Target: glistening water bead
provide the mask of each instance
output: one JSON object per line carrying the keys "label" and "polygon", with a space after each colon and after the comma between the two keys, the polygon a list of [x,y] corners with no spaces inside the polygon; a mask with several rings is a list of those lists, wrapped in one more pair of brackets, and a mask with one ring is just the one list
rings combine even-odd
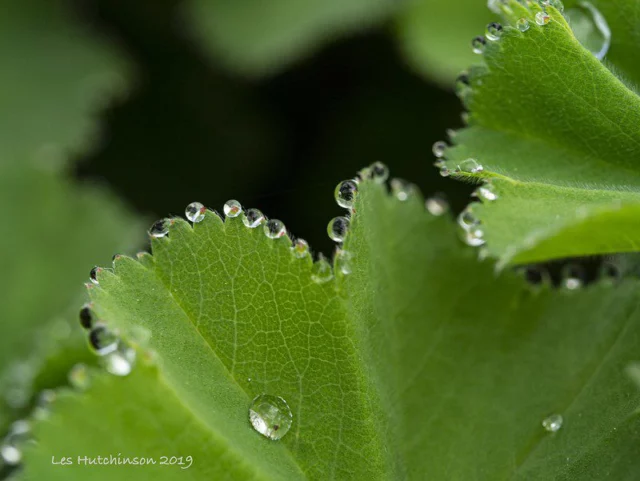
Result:
{"label": "glistening water bead", "polygon": [[162,219],[155,222],[151,227],[148,232],[151,237],[156,238],[162,238],[168,235],[169,231],[169,223],[167,219]]}
{"label": "glistening water bead", "polygon": [[445,214],[449,209],[449,205],[446,199],[438,195],[436,195],[426,200],[425,205],[426,208],[429,213],[435,216],[441,216]]}
{"label": "glistening water bead", "polygon": [[471,43],[473,52],[477,54],[482,54],[484,51],[486,43],[486,40],[484,36],[478,36],[473,39]]}
{"label": "glistening water bead", "polygon": [[198,223],[202,221],[205,217],[206,209],[202,203],[196,202],[192,202],[186,207],[185,211],[185,215],[188,220],[194,223]]}
{"label": "glistening water bead", "polygon": [[339,206],[347,209],[351,209],[354,205],[358,190],[357,184],[352,180],[346,180],[337,185],[334,194],[336,202]]}
{"label": "glistening water bead", "polygon": [[530,25],[528,20],[525,18],[520,18],[516,23],[516,27],[519,31],[524,33],[530,29]]}
{"label": "glistening water bead", "polygon": [[303,239],[299,238],[294,241],[291,249],[294,254],[297,258],[301,259],[309,255],[309,244]]}
{"label": "glistening water bead", "polygon": [[330,238],[336,242],[343,242],[346,238],[348,231],[350,223],[349,218],[341,216],[335,218],[330,221],[327,227],[327,231]]}
{"label": "glistening water bead", "polygon": [[255,228],[259,226],[264,223],[266,219],[263,213],[259,209],[252,208],[243,213],[242,219],[245,226],[251,228]]}
{"label": "glistening water bead", "polygon": [[291,427],[293,422],[293,418],[291,410],[286,401],[280,397],[267,394],[258,395],[253,401],[249,409],[249,419],[252,426],[257,432],[272,440],[279,440],[287,434]]}
{"label": "glistening water bead", "polygon": [[102,358],[102,363],[107,371],[112,374],[118,376],[126,376],[130,374],[134,366],[136,358],[136,351],[131,347],[127,345],[123,342],[119,342],[117,349]]}
{"label": "glistening water bead", "polygon": [[91,269],[89,277],[90,277],[90,280],[93,284],[98,285],[99,283],[98,278],[97,280],[97,275],[100,270],[100,267],[96,266]]}
{"label": "glistening water bead", "polygon": [[97,325],[90,331],[88,336],[90,345],[91,345],[98,355],[103,356],[115,351],[118,346],[118,338],[115,333],[108,329],[105,325],[100,324]]}
{"label": "glistening water bead", "polygon": [[242,212],[242,207],[240,203],[236,200],[229,200],[224,204],[223,209],[224,213],[226,217],[234,218],[239,216]]}
{"label": "glistening water bead", "polygon": [[433,144],[432,151],[435,157],[440,158],[444,157],[445,152],[448,146],[446,142],[442,141],[438,141]]}
{"label": "glistening water bead", "polygon": [[498,41],[502,34],[503,28],[499,23],[494,22],[487,25],[486,30],[486,38],[492,41]]}
{"label": "glistening water bead", "polygon": [[563,423],[563,417],[559,414],[554,414],[542,420],[542,425],[546,431],[554,433],[558,431],[562,427]]}
{"label": "glistening water bead", "polygon": [[81,326],[85,329],[91,329],[93,322],[93,318],[90,306],[87,304],[80,309],[79,318]]}
{"label": "glistening water bead", "polygon": [[371,179],[375,182],[380,184],[385,183],[389,176],[389,170],[387,166],[381,162],[375,162],[369,167],[371,175]]}
{"label": "glistening water bead", "polygon": [[537,13],[536,12],[535,19],[536,23],[540,26],[544,26],[548,24],[550,21],[550,17],[546,12],[542,11]]}
{"label": "glistening water bead", "polygon": [[286,228],[283,222],[279,220],[275,219],[269,219],[264,225],[264,232],[267,237],[271,239],[277,239],[282,237],[286,235]]}

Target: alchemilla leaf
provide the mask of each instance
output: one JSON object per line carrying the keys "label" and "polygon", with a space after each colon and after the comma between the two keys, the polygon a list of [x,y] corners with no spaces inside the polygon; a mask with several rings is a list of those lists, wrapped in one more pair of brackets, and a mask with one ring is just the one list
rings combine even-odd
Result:
{"label": "alchemilla leaf", "polygon": [[[117,336],[137,346],[139,363],[128,376],[98,376],[86,393],[66,395],[51,407],[50,417],[35,426],[39,444],[25,452],[25,479],[103,480],[135,473],[141,479],[277,479],[598,480],[632,480],[640,467],[637,457],[640,391],[624,371],[639,355],[638,281],[600,282],[583,289],[534,289],[508,271],[497,276],[490,262],[477,262],[474,250],[463,245],[441,199],[424,200],[413,185],[393,180],[391,194],[383,184],[387,171],[378,166],[366,171],[350,197],[349,220],[332,267],[322,257],[314,264],[305,242],[294,242],[280,221],[230,210],[224,221],[211,210],[190,209],[194,224],[172,217],[153,230],[152,255],[116,258],[114,270],[98,269],[90,291],[96,319]],[[176,466],[146,470],[131,466],[51,466],[50,458],[107,455],[119,457],[192,456],[192,466],[182,472]],[[151,358],[156,367],[149,367],[141,358]]]}
{"label": "alchemilla leaf", "polygon": [[548,2],[544,7],[529,1],[527,7],[512,0],[498,3],[506,21],[504,25],[490,25],[485,35],[474,40],[474,46],[484,63],[459,76],[457,90],[469,110],[468,127],[452,136],[452,147],[439,151],[441,173],[488,183],[495,197],[470,206],[479,223],[488,252],[500,260],[500,264],[531,262],[563,257],[639,250],[637,219],[640,209],[640,129],[640,97],[602,63],[613,37],[625,37],[624,26],[616,21],[609,25],[605,16],[589,3],[565,7],[559,2]]}

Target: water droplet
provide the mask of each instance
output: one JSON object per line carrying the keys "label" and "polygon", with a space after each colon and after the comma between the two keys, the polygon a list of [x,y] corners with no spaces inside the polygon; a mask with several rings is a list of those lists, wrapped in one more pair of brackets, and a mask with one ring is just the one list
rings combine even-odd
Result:
{"label": "water droplet", "polygon": [[397,199],[401,201],[407,201],[414,192],[416,187],[412,184],[402,179],[395,178],[391,180],[390,185],[392,194],[394,194]]}
{"label": "water droplet", "polygon": [[433,144],[432,151],[435,157],[440,158],[444,157],[445,152],[448,146],[446,142],[442,141],[438,141]]}
{"label": "water droplet", "polygon": [[90,280],[93,284],[98,285],[99,283],[98,278],[97,280],[97,275],[101,268],[97,266],[96,266],[92,268],[90,272]]}
{"label": "water droplet", "polygon": [[375,182],[380,184],[385,182],[389,176],[389,169],[384,163],[380,162],[374,162],[369,168],[371,177]]}
{"label": "water droplet", "polygon": [[16,447],[8,444],[4,444],[0,449],[0,456],[5,464],[9,466],[14,466],[19,464],[22,458],[21,451]]}
{"label": "water droplet", "polygon": [[486,30],[486,38],[492,41],[497,41],[501,37],[503,30],[503,26],[498,23],[494,22],[487,25]]}
{"label": "water droplet", "polygon": [[91,329],[93,322],[93,317],[90,306],[89,304],[85,304],[81,309],[79,314],[79,318],[81,326],[85,329]]}
{"label": "water droplet", "polygon": [[542,425],[546,431],[551,432],[556,432],[562,427],[563,423],[563,417],[558,414],[554,414],[542,420]]}
{"label": "water droplet", "polygon": [[560,0],[550,0],[549,2],[550,6],[552,6],[557,9],[560,13],[563,13],[565,9],[563,2]]}
{"label": "water droplet", "polygon": [[484,237],[484,233],[480,228],[476,228],[465,231],[463,239],[466,244],[473,247],[477,247],[482,245],[486,242],[483,237]]}
{"label": "water droplet", "polygon": [[498,199],[498,195],[496,194],[492,185],[490,184],[485,184],[478,188],[474,193],[475,196],[481,199],[488,201],[494,201]]}
{"label": "water droplet", "polygon": [[351,261],[353,257],[351,253],[344,250],[340,249],[335,252],[335,265],[336,271],[344,275],[348,275],[352,272]]}
{"label": "water droplet", "polygon": [[151,237],[156,238],[162,238],[168,235],[169,231],[169,223],[167,219],[161,219],[163,220],[156,221],[151,227],[148,232]]}
{"label": "water droplet", "polygon": [[205,217],[206,209],[202,203],[196,202],[192,202],[186,207],[185,211],[185,215],[188,220],[194,223],[198,223],[202,221]]}
{"label": "water droplet", "polygon": [[456,172],[478,173],[483,171],[483,166],[478,163],[475,159],[470,158],[462,161],[457,164]]}
{"label": "water droplet", "polygon": [[272,440],[278,440],[285,436],[291,427],[293,420],[292,412],[287,403],[283,398],[266,394],[263,394],[258,396],[253,400],[249,410],[249,419],[254,429],[259,433]]}
{"label": "water droplet", "polygon": [[130,374],[134,366],[136,357],[136,350],[122,342],[119,342],[117,349],[102,358],[102,362],[106,370],[110,373],[117,376],[126,376]]}
{"label": "water droplet", "polygon": [[596,7],[589,2],[581,1],[574,7],[567,10],[565,15],[576,37],[582,45],[595,55],[601,61],[607,54],[611,44],[611,30],[605,18]]}
{"label": "water droplet", "polygon": [[575,264],[567,264],[562,270],[562,284],[566,289],[571,290],[576,290],[583,286],[584,280],[586,278],[586,274],[583,267],[579,265]]}
{"label": "water droplet", "polygon": [[329,263],[324,257],[325,256],[320,255],[318,259],[314,264],[312,268],[311,278],[313,282],[320,284],[325,283],[329,281],[333,278],[333,272]]}
{"label": "water droplet", "polygon": [[224,204],[223,209],[224,213],[226,217],[234,218],[239,216],[243,212],[242,207],[240,203],[236,200],[229,200]]}
{"label": "water droplet", "polygon": [[443,177],[448,177],[451,175],[451,171],[449,169],[446,165],[442,165],[441,167],[440,165],[439,174]]}
{"label": "water droplet", "polygon": [[91,345],[98,355],[103,356],[115,351],[118,346],[118,338],[115,333],[108,329],[105,325],[100,324],[97,325],[90,331],[88,336],[90,345]]}
{"label": "water droplet", "polygon": [[251,228],[255,228],[259,226],[264,223],[266,219],[263,213],[259,209],[252,208],[243,213],[242,219],[245,226]]}
{"label": "water droplet", "polygon": [[437,194],[427,199],[425,203],[426,208],[429,213],[435,216],[441,216],[449,211],[449,205],[446,199],[441,195]]}
{"label": "water droplet", "polygon": [[77,363],[70,370],[67,377],[70,385],[76,389],[80,391],[84,391],[88,388],[90,384],[90,380],[89,373],[87,366],[81,363]]}
{"label": "water droplet", "polygon": [[294,254],[297,258],[304,258],[310,254],[310,250],[309,245],[304,239],[298,238],[293,242],[292,250]]}
{"label": "water droplet", "polygon": [[[457,78],[455,84],[455,89],[457,96],[463,100],[465,99],[471,90],[469,77],[467,73],[461,73]],[[435,144],[434,146],[434,155],[435,153]],[[438,155],[435,156],[439,157]],[[445,146],[446,149],[446,143]]]}
{"label": "water droplet", "polygon": [[264,231],[266,236],[271,239],[276,239],[285,236],[287,232],[284,224],[282,221],[275,219],[269,219],[264,225]]}
{"label": "water droplet", "polygon": [[347,180],[340,183],[336,188],[334,193],[336,201],[339,206],[347,209],[351,209],[354,205],[358,190],[357,184],[352,180]]}
{"label": "water droplet", "polygon": [[605,260],[601,265],[599,273],[600,279],[613,283],[620,281],[622,277],[622,273],[618,265],[611,261]]}
{"label": "water droplet", "polygon": [[486,43],[486,40],[484,36],[476,36],[472,41],[472,49],[474,53],[478,54],[482,54],[484,51]]}
{"label": "water droplet", "polygon": [[463,230],[467,231],[475,227],[479,224],[479,220],[475,216],[469,208],[465,208],[459,215],[457,220],[459,225]]}
{"label": "water droplet", "polygon": [[339,216],[331,220],[328,225],[327,230],[329,237],[334,241],[340,243],[344,241],[348,233],[350,222],[348,218],[343,216]]}
{"label": "water droplet", "polygon": [[516,27],[519,31],[524,33],[530,29],[530,24],[527,18],[520,18],[516,23]]}
{"label": "water droplet", "polygon": [[542,11],[537,13],[536,12],[535,19],[536,23],[540,26],[542,26],[547,25],[550,21],[550,17],[546,12]]}

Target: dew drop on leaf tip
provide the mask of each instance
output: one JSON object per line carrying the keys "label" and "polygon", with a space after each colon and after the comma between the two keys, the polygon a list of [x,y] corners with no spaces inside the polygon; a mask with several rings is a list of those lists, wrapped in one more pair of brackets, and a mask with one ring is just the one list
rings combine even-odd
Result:
{"label": "dew drop on leaf tip", "polygon": [[198,202],[192,202],[186,207],[185,211],[185,215],[187,219],[193,223],[198,223],[202,221],[205,217],[206,209],[204,205]]}
{"label": "dew drop on leaf tip", "polygon": [[225,216],[230,218],[234,218],[239,216],[242,212],[242,207],[240,203],[236,200],[229,200],[224,204],[223,209]]}
{"label": "dew drop on leaf tip", "polygon": [[456,168],[456,172],[460,172],[473,173],[473,174],[482,172],[484,170],[483,166],[478,163],[475,159],[470,158],[462,161],[458,164]]}
{"label": "dew drop on leaf tip", "polygon": [[353,256],[350,252],[342,249],[338,249],[335,254],[335,267],[338,272],[344,275],[349,275],[352,271],[351,261]]}
{"label": "dew drop on leaf tip", "polygon": [[473,52],[477,54],[481,54],[485,51],[486,40],[484,36],[477,36],[473,38],[471,43]]}
{"label": "dew drop on leaf tip", "polygon": [[266,220],[265,216],[259,209],[251,208],[244,212],[242,218],[244,225],[249,228],[255,228],[263,224]]}
{"label": "dew drop on leaf tip", "polygon": [[503,28],[501,24],[494,22],[491,23],[486,26],[486,32],[485,34],[486,38],[492,41],[496,41],[500,39],[503,31]]}
{"label": "dew drop on leaf tip", "polygon": [[350,224],[349,218],[343,216],[339,216],[332,219],[329,223],[327,227],[327,231],[330,238],[334,241],[340,243],[344,242],[347,236]]}
{"label": "dew drop on leaf tip", "polygon": [[550,21],[550,17],[546,12],[542,11],[537,13],[536,12],[535,19],[536,23],[540,26],[544,26],[548,24]]}
{"label": "dew drop on leaf tip", "polygon": [[334,193],[335,199],[338,205],[343,208],[350,209],[353,207],[358,191],[358,187],[356,182],[352,180],[345,180],[339,184],[336,188]]}
{"label": "dew drop on leaf tip", "polygon": [[277,239],[282,237],[286,235],[287,231],[285,226],[283,222],[277,219],[269,219],[264,225],[264,232],[266,236],[271,239]]}
{"label": "dew drop on leaf tip", "polygon": [[93,316],[91,310],[90,304],[85,304],[81,309],[79,314],[79,318],[81,326],[85,329],[91,329],[93,324]]}
{"label": "dew drop on leaf tip", "polygon": [[92,268],[89,275],[90,279],[90,280],[93,284],[97,285],[100,283],[99,282],[97,278],[98,273],[101,269],[100,267],[96,266]]}
{"label": "dew drop on leaf tip", "polygon": [[516,23],[516,27],[519,31],[524,33],[530,29],[530,24],[527,18],[520,18]]}
{"label": "dew drop on leaf tip", "polygon": [[321,284],[325,283],[329,281],[333,278],[333,272],[331,266],[324,256],[320,255],[318,259],[312,267],[311,276],[311,280],[317,284]]}
{"label": "dew drop on leaf tip", "polygon": [[310,254],[310,250],[308,242],[301,238],[299,238],[294,241],[291,249],[295,256],[300,259],[304,258]]}
{"label": "dew drop on leaf tip", "polygon": [[563,424],[563,417],[559,414],[553,414],[546,418],[542,421],[542,425],[545,430],[549,432],[555,433],[555,432],[559,431]]}
{"label": "dew drop on leaf tip", "polygon": [[115,333],[102,324],[99,324],[92,328],[88,335],[88,339],[91,346],[98,355],[103,356],[115,351],[118,346],[118,338]]}
{"label": "dew drop on leaf tip", "polygon": [[272,440],[279,440],[285,436],[292,426],[293,420],[292,412],[286,401],[281,397],[265,394],[258,396],[253,400],[249,409],[249,420],[253,428],[262,435]]}
{"label": "dew drop on leaf tip", "polygon": [[389,176],[389,169],[384,163],[380,162],[375,162],[369,167],[371,174],[371,179],[380,184],[385,183]]}
{"label": "dew drop on leaf tip", "polygon": [[433,144],[432,151],[435,157],[440,158],[444,157],[445,152],[448,146],[446,142],[444,141],[438,141]]}
{"label": "dew drop on leaf tip", "polygon": [[169,221],[166,219],[162,219],[155,222],[148,231],[149,235],[153,238],[163,238],[169,234]]}

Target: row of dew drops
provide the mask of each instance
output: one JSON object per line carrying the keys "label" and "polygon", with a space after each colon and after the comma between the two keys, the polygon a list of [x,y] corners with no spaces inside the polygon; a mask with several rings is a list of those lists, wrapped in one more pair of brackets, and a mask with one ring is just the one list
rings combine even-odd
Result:
{"label": "row of dew drops", "polygon": [[[611,31],[605,18],[595,6],[587,1],[581,1],[566,11],[563,2],[559,0],[516,0],[523,5],[529,7],[538,4],[543,10],[536,13],[534,17],[535,23],[540,26],[544,26],[550,24],[551,18],[545,8],[554,7],[571,23],[574,33],[583,46],[593,53],[598,60],[602,60],[608,52],[611,42]],[[502,36],[504,29],[499,23],[494,22],[487,25],[485,35],[473,38],[471,43],[473,52],[477,54],[484,54],[487,41],[498,41]],[[502,9],[509,11],[508,0],[488,0],[488,6],[494,13],[501,14]],[[529,30],[531,26],[528,18],[522,17],[516,21],[515,27],[523,33]]]}

